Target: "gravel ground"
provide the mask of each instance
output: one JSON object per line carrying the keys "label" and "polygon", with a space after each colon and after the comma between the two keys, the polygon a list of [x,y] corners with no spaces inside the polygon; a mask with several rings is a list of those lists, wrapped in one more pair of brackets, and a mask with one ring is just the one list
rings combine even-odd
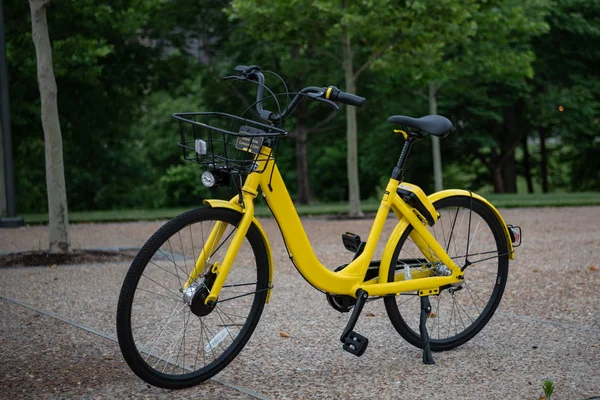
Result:
{"label": "gravel ground", "polygon": [[[0,296],[14,299],[105,335],[100,336],[6,300],[1,300],[1,338],[0,393],[8,398],[182,398],[199,397],[232,399],[262,397],[272,399],[306,398],[499,399],[538,399],[544,378],[554,380],[556,399],[585,399],[600,395],[600,299],[600,207],[501,210],[506,220],[523,227],[524,241],[512,263],[505,295],[495,316],[477,337],[454,351],[434,354],[436,366],[422,365],[420,351],[402,340],[391,325],[380,300],[367,304],[355,330],[369,338],[370,344],[365,354],[357,358],[341,350],[338,338],[345,325],[347,314],[340,314],[329,307],[323,296],[308,285],[289,262],[275,223],[271,218],[262,221],[273,246],[275,269],[273,294],[255,333],[244,350],[216,379],[194,388],[174,392],[149,387],[128,370],[114,341],[114,318],[118,293],[128,265],[122,263],[0,269]],[[119,248],[140,247],[163,221],[115,224],[78,224],[71,227],[73,245],[80,248]],[[349,261],[350,255],[341,245],[340,234],[349,230],[366,238],[371,220],[336,221],[309,218],[303,222],[321,262],[332,267]],[[45,248],[46,228],[37,226],[0,230],[0,252],[26,251]],[[281,338],[279,331],[289,332],[290,338]],[[391,220],[385,230],[394,228]]]}

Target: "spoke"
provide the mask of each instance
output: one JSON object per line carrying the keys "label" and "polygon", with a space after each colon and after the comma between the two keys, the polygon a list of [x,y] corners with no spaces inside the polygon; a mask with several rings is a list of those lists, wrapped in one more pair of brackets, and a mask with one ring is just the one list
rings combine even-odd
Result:
{"label": "spoke", "polygon": [[[460,214],[460,221],[459,226],[456,232],[454,235],[455,238],[453,244],[454,242],[454,249],[456,254],[461,254],[463,246],[461,244],[461,237],[457,236],[460,234],[464,231],[465,215],[466,211],[461,211]],[[466,240],[468,241],[468,234]]]}
{"label": "spoke", "polygon": [[[449,241],[449,237],[447,237],[446,230],[444,223],[445,217],[442,215],[439,220],[441,223],[441,228],[442,232],[443,242],[439,244],[446,245],[448,245]],[[436,226],[435,224],[434,227]],[[448,250],[447,248],[446,251]]]}
{"label": "spoke", "polygon": [[171,274],[175,276],[179,279],[179,276],[178,271],[180,271],[183,273],[185,273],[185,271],[184,271],[176,264],[174,255],[172,252],[170,253],[171,257],[170,257],[161,249],[157,250],[167,259],[171,262],[172,262],[175,268],[175,274],[171,273]]}
{"label": "spoke", "polygon": [[465,281],[463,283],[466,287],[469,292],[475,295],[479,301],[483,304],[487,304],[488,303],[484,301],[478,296],[477,292],[472,289],[471,288],[469,284]]}
{"label": "spoke", "polygon": [[222,300],[218,300],[217,303],[217,304],[228,301],[238,298],[254,294],[265,291],[271,289],[269,288],[264,288],[266,289],[262,289],[252,292],[250,292],[236,296],[227,298]]}
{"label": "spoke", "polygon": [[236,231],[237,227],[233,227],[233,228],[231,231],[227,236],[212,253],[209,257],[209,261],[212,258],[229,239],[234,233]]}
{"label": "spoke", "polygon": [[[204,325],[206,331],[210,334],[211,337],[207,342],[208,345],[210,342],[216,335],[211,332],[211,331],[202,320],[203,319],[199,317],[200,322]],[[214,347],[210,346],[210,350],[212,355],[213,353],[213,357],[216,361],[216,358],[214,354]],[[224,349],[221,343],[218,343],[218,347],[219,345],[223,350],[224,352],[226,349],[225,347]],[[207,337],[208,339],[208,334]]]}
{"label": "spoke", "polygon": [[165,295],[161,294],[151,291],[142,288],[138,288],[139,291],[141,291],[149,293],[153,295],[167,298],[172,301],[176,301],[178,302],[182,301],[180,296],[177,298],[173,298],[170,296]]}
{"label": "spoke", "polygon": [[[229,312],[226,312],[226,313],[227,315],[235,318],[245,319],[249,316],[247,315],[240,315]],[[220,306],[221,312],[225,312],[223,309],[224,308],[229,304],[223,304],[225,305]],[[232,303],[228,303],[230,304]]]}
{"label": "spoke", "polygon": [[[175,344],[184,333],[185,331],[182,329],[175,339],[173,340],[169,346],[160,357],[159,359],[154,366],[154,367],[158,366],[161,361],[163,361],[163,356],[167,355],[168,352],[169,354],[171,350]],[[168,364],[172,364],[169,361],[171,357],[171,355],[169,355],[169,357],[164,359],[165,364],[163,368],[162,372],[164,372]],[[174,363],[172,363],[176,365],[178,364]]]}
{"label": "spoke", "polygon": [[[253,261],[254,261],[254,259],[250,259],[238,267],[235,271],[229,272],[228,276],[230,277],[235,275],[237,273],[243,268]],[[241,254],[239,254],[235,257],[239,259],[240,255]],[[249,251],[246,252],[249,253]],[[242,255],[243,257],[243,254]]]}
{"label": "spoke", "polygon": [[[205,365],[207,364],[206,357],[206,352],[204,348],[204,337],[208,338],[207,343],[206,341],[207,344],[209,339],[204,326],[204,325],[200,317],[198,317],[199,323],[200,321],[201,331],[201,343],[202,341],[201,347],[202,345],[201,351],[203,355],[204,366]],[[213,362],[215,359],[214,354],[213,356]]]}
{"label": "spoke", "polygon": [[[468,252],[469,254],[470,249],[474,247],[475,239],[476,239],[479,232],[482,227],[480,227],[482,220],[480,217],[475,228],[475,230],[471,236],[469,233],[469,241],[467,245],[466,257],[468,257]],[[488,224],[484,225],[487,226],[487,225]]]}
{"label": "spoke", "polygon": [[184,261],[184,268],[186,276],[189,275],[189,271],[187,267],[187,264],[185,254],[185,248],[184,248],[181,236],[181,231],[179,231],[178,234],[180,242],[182,253]]}
{"label": "spoke", "polygon": [[[437,303],[436,313],[434,318],[437,319],[439,319],[439,309],[441,301],[441,296],[438,296]],[[438,336],[436,337],[439,337],[440,328],[441,324],[440,322],[437,323],[438,329]]]}
{"label": "spoke", "polygon": [[450,331],[453,319],[454,313],[454,309],[455,303],[453,302],[450,303],[452,304],[450,320],[448,326],[448,330],[447,337],[450,337]]}
{"label": "spoke", "polygon": [[[432,300],[437,302],[436,308],[435,306],[436,311],[434,311],[434,309],[433,304],[430,313],[428,317],[427,321],[431,327],[431,329],[427,328],[429,329],[431,338],[432,333],[435,331],[435,326],[437,322],[437,311],[439,308],[440,296],[437,296],[437,298]],[[431,314],[434,314],[434,317],[431,317]],[[430,295],[430,299],[431,301],[431,297]]]}
{"label": "spoke", "polygon": [[173,259],[172,259],[175,270],[179,284],[180,287],[184,287],[183,286],[181,282],[181,278],[179,276],[178,271],[179,269],[176,263],[175,264],[175,260],[172,249],[170,239],[167,240],[170,252],[173,257]]}
{"label": "spoke", "polygon": [[191,224],[188,226],[190,234],[190,238],[192,249],[192,255],[194,263],[193,268],[192,266],[192,271],[194,270],[196,265],[197,259],[195,250],[194,245],[193,232],[192,234]]}
{"label": "spoke", "polygon": [[140,353],[145,351],[150,342],[154,341],[155,337],[157,340],[154,344],[154,345],[151,350],[148,351],[148,354],[154,354],[154,350],[156,346],[157,341],[158,341],[166,329],[170,324],[174,317],[178,315],[180,312],[184,310],[185,303],[181,305],[183,306],[178,310],[177,311],[177,307],[174,309],[170,317],[168,317],[168,320],[165,325],[146,342],[141,348]]}
{"label": "spoke", "polygon": [[[467,286],[467,288],[466,290],[470,297],[473,304],[473,307],[477,309],[477,311],[481,314],[483,311],[483,309],[479,310],[477,301],[475,299],[473,296],[473,290],[469,289],[471,288]],[[487,305],[482,301],[484,307]]]}
{"label": "spoke", "polygon": [[223,288],[235,287],[244,286],[253,285],[257,285],[258,282],[248,282],[250,283],[233,284],[227,285],[223,285]]}
{"label": "spoke", "polygon": [[181,295],[181,293],[177,293],[172,291],[168,288],[159,283],[153,279],[149,277],[144,273],[145,274],[142,274],[143,277],[154,283],[160,287],[161,287],[178,298],[179,299]]}
{"label": "spoke", "polygon": [[[411,258],[418,259],[407,249],[403,248],[402,251],[404,251],[409,257],[407,258]],[[409,242],[413,243],[416,248],[418,248],[418,247],[414,241],[409,236],[407,237]],[[404,257],[402,258],[406,258],[408,257]]]}
{"label": "spoke", "polygon": [[[204,251],[204,246],[206,243],[206,241],[203,228],[204,223],[201,222],[200,225],[202,240],[203,246],[202,253],[204,257],[204,263],[205,269],[208,262],[206,255],[206,251]],[[214,230],[214,225],[213,228]]]}
{"label": "spoke", "polygon": [[168,270],[157,264],[151,260],[149,260],[149,264],[151,264],[164,271],[169,274],[174,276],[174,277],[178,278],[178,275],[175,274],[169,270]]}
{"label": "spoke", "polygon": [[[144,321],[144,323],[137,325],[134,327],[132,327],[132,331],[134,330],[138,330],[146,327],[156,325],[164,321],[168,320],[172,318],[172,316],[171,315],[159,319],[157,320]],[[178,312],[184,311],[186,310],[181,310]]]}
{"label": "spoke", "polygon": [[470,201],[469,214],[469,218],[467,236],[467,241],[465,255],[465,262],[469,260],[468,259],[467,255],[469,251],[470,245],[470,238],[472,215],[473,211],[472,208],[473,200],[472,193],[470,193]]}
{"label": "spoke", "polygon": [[183,326],[183,339],[181,343],[180,344],[179,352],[177,353],[177,357],[175,363],[176,365],[178,362],[180,353],[182,356],[182,364],[184,368],[185,366],[185,349],[186,351],[185,341],[187,329],[190,313],[189,313],[184,317]]}
{"label": "spoke", "polygon": [[[247,319],[248,315],[244,316],[239,316],[235,314],[229,313],[221,309],[223,307],[219,307],[219,312],[227,318],[231,322],[233,326],[241,326],[245,325],[245,320]],[[244,322],[240,324],[240,323],[235,322],[233,318],[231,317],[242,319]]]}
{"label": "spoke", "polygon": [[[231,331],[223,319],[221,315],[221,311],[215,308],[215,311],[217,311],[217,315],[221,321],[222,325],[222,326],[226,327],[223,329],[226,329],[228,335],[233,343],[235,341],[235,337],[232,335]],[[223,341],[219,342],[222,343],[222,342]]]}
{"label": "spoke", "polygon": [[509,253],[505,253],[505,254],[494,256],[486,258],[479,260],[476,261],[471,263],[472,264],[480,263],[484,261],[488,261],[490,260],[500,258],[498,257],[503,256]]}
{"label": "spoke", "polygon": [[452,226],[451,226],[448,240],[446,250],[447,254],[448,253],[451,241],[452,241],[452,237],[454,230],[454,228],[458,214],[459,210],[459,209],[457,206],[456,213],[452,222]]}
{"label": "spoke", "polygon": [[[194,364],[193,370],[196,370],[197,367],[198,355],[200,353],[200,349],[202,341],[202,332],[197,342],[196,351],[194,359]],[[204,365],[206,365],[206,362],[204,358]],[[202,351],[203,355],[204,357],[204,351]]]}
{"label": "spoke", "polygon": [[468,328],[467,327],[465,324],[460,312],[461,310],[465,316],[470,320],[471,324],[475,321],[470,317],[466,311],[457,300],[455,295],[452,295],[453,300],[456,304],[457,308],[457,314],[460,319],[464,329]]}

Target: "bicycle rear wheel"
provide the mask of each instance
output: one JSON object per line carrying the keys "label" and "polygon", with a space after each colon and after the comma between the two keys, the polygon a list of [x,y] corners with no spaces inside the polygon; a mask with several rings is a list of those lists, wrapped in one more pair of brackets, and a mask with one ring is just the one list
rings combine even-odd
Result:
{"label": "bicycle rear wheel", "polygon": [[[433,204],[441,216],[434,226],[428,229],[457,265],[464,267],[464,282],[441,289],[439,295],[430,297],[432,311],[427,321],[427,325],[432,351],[449,350],[465,343],[479,333],[492,317],[503,295],[508,273],[508,263],[507,244],[499,221],[488,207],[479,200],[466,196],[455,196],[442,199]],[[395,296],[387,296],[384,300],[388,315],[394,327],[405,340],[417,347],[423,347],[419,332],[420,300],[416,292],[410,292]],[[421,252],[409,236],[413,229],[409,226],[397,244],[388,276],[388,282],[393,282],[395,273],[404,273],[405,267],[412,270],[431,269],[434,275],[444,275],[444,265],[440,263],[431,263],[424,259]]]}
{"label": "bicycle rear wheel", "polygon": [[[130,368],[141,378],[152,385],[173,389],[193,386],[212,377],[230,363],[246,344],[257,324],[263,309],[269,284],[268,257],[262,236],[255,226],[251,226],[234,261],[214,308],[204,305],[200,295],[207,295],[216,275],[210,273],[211,266],[222,262],[241,217],[239,213],[229,210],[204,208],[189,211],[169,221],[150,238],[133,261],[122,286],[117,311],[117,333],[121,351]],[[220,241],[213,245],[207,257],[205,270],[193,284],[184,290],[184,285],[215,224],[221,224],[224,228]]]}

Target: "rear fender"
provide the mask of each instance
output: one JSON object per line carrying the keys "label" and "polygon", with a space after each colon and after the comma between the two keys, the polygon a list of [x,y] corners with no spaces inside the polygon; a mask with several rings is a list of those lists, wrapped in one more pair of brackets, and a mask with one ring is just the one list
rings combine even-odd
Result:
{"label": "rear fender", "polygon": [[507,244],[508,253],[509,259],[514,260],[514,250],[511,238],[507,225],[505,221],[499,212],[491,203],[481,196],[475,193],[466,190],[454,189],[449,190],[445,190],[434,193],[428,196],[428,199],[433,203],[444,198],[456,196],[472,197],[484,203],[493,213],[501,225]]}

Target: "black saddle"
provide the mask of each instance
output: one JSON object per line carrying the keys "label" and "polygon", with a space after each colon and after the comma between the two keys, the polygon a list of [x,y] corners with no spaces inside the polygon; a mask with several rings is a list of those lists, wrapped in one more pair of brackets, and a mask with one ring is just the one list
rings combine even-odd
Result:
{"label": "black saddle", "polygon": [[449,132],[453,127],[452,123],[445,117],[438,115],[430,115],[419,118],[410,118],[412,117],[398,115],[389,117],[387,121],[390,123],[406,127],[416,128],[421,131],[434,135],[434,136],[445,137],[449,134]]}

